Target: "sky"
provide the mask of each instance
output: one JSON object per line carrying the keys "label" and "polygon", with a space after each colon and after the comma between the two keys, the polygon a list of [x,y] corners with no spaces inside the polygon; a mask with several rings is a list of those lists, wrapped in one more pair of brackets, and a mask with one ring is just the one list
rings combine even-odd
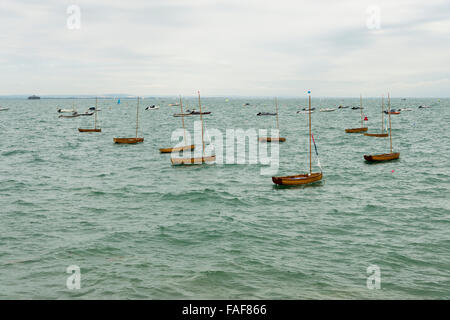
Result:
{"label": "sky", "polygon": [[379,96],[389,91],[392,97],[450,97],[450,0],[397,0],[393,1],[339,0],[126,0],[1,0],[0,13],[0,95],[30,94],[47,95],[91,95],[114,94],[149,95],[194,95],[199,89],[203,96],[303,96],[308,89],[316,96],[333,97]]}

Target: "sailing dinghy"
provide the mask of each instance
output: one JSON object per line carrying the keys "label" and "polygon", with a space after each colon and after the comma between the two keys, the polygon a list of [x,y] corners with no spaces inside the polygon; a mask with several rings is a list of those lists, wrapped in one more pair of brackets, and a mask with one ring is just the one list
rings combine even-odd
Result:
{"label": "sailing dinghy", "polygon": [[[185,146],[178,147],[172,148],[163,148],[159,149],[160,153],[167,153],[178,152],[187,150],[191,150],[195,148],[195,145],[186,145]],[[180,97],[180,105],[182,121],[182,124],[184,132],[184,139],[185,145],[186,143],[186,131],[184,121],[183,110],[183,106],[181,96]]]}
{"label": "sailing dinghy", "polygon": [[98,102],[98,98],[96,98],[95,108],[94,115],[95,113],[94,122],[94,128],[88,128],[84,129],[82,128],[78,128],[78,131],[81,132],[101,132],[101,128],[97,128],[97,114],[98,110],[97,106]]}
{"label": "sailing dinghy", "polygon": [[[369,162],[379,162],[386,161],[395,160],[399,158],[400,154],[399,152],[395,153],[392,152],[392,142],[391,123],[391,119],[390,114],[392,113],[388,112],[389,118],[389,126],[390,146],[390,153],[385,154],[371,155],[364,155],[364,159]],[[388,106],[390,112],[390,97],[388,93]]]}
{"label": "sailing dinghy", "polygon": [[[286,138],[282,137],[278,136],[280,137],[260,137],[259,140],[261,142],[285,142],[286,140]],[[278,133],[279,131],[279,126],[278,107],[278,102],[276,98],[275,97],[276,113],[276,122]]]}
{"label": "sailing dinghy", "polygon": [[139,117],[139,103],[140,99],[138,96],[137,100],[136,117],[136,136],[131,138],[113,138],[114,143],[121,144],[133,144],[140,143],[144,141],[144,138],[142,137],[138,137]]}
{"label": "sailing dinghy", "polygon": [[[360,96],[360,105],[359,109],[361,110],[361,126],[362,127],[358,128],[345,129],[346,134],[347,133],[358,133],[365,132],[369,129],[367,127],[363,127],[363,114],[362,109],[363,111],[362,102],[362,96]],[[351,108],[354,109],[355,107]]]}
{"label": "sailing dinghy", "polygon": [[381,113],[382,117],[381,121],[382,127],[381,133],[364,133],[364,136],[379,137],[388,137],[389,134],[386,131],[385,133],[384,124],[384,97],[383,95],[382,100]]}
{"label": "sailing dinghy", "polygon": [[[310,168],[309,173],[289,176],[276,176],[272,177],[273,184],[291,186],[300,185],[304,185],[308,184],[322,180],[323,175],[322,174],[322,170],[319,172],[312,172],[312,148],[311,141],[314,141],[313,136],[311,130],[311,100],[310,91],[308,91],[309,99],[309,156],[309,160]],[[316,149],[316,155],[317,153],[317,147]]]}
{"label": "sailing dinghy", "polygon": [[203,116],[200,97],[200,91],[198,91],[198,100],[200,112],[200,116],[202,132],[201,136],[202,138],[202,157],[177,158],[171,157],[171,161],[172,165],[186,165],[197,164],[210,163],[215,161],[216,160],[216,156],[215,155],[205,156],[205,150],[204,133]]}

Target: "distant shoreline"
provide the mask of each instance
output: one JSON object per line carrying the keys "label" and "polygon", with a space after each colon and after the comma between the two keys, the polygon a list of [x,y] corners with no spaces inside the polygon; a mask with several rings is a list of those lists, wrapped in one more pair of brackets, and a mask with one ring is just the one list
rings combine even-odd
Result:
{"label": "distant shoreline", "polygon": [[[36,99],[35,100],[68,99],[94,99],[96,98],[106,100],[113,100],[117,99],[126,100],[133,100],[137,98],[137,96],[71,96],[40,96],[40,99]],[[205,96],[205,98],[212,98],[235,99],[247,99],[251,100],[260,99],[272,99],[273,96],[211,96]],[[450,99],[450,97],[395,97],[391,99],[411,100],[412,99]],[[177,95],[173,95],[171,96],[141,96],[142,98],[147,99],[177,99],[180,97]],[[29,96],[25,95],[15,96],[6,95],[2,96],[0,94],[0,99],[15,99],[34,100],[34,99],[28,99]],[[359,96],[351,97],[321,97],[319,96],[314,99],[338,99],[342,100],[349,99],[359,99]],[[278,96],[277,99],[304,99],[304,96],[293,97],[295,96],[285,96],[287,97]],[[363,99],[380,99],[380,97],[366,97]]]}

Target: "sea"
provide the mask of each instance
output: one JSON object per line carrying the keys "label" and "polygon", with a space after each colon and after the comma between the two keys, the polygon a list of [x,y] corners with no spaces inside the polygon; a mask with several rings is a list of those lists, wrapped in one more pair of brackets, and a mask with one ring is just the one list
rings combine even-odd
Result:
{"label": "sea", "polygon": [[[391,117],[393,151],[401,153],[399,160],[376,164],[365,163],[363,155],[390,152],[390,139],[345,133],[345,128],[361,127],[360,110],[350,109],[360,104],[359,98],[312,98],[312,131],[315,141],[312,145],[312,170],[323,170],[323,182],[301,187],[276,187],[271,176],[309,173],[309,138],[308,115],[296,112],[308,106],[307,97],[278,99],[280,133],[287,140],[279,145],[277,171],[269,174],[262,172],[269,166],[258,160],[232,163],[172,166],[169,154],[161,154],[158,149],[175,146],[172,135],[182,127],[182,118],[172,116],[181,108],[168,105],[179,100],[175,97],[146,97],[140,101],[138,133],[145,141],[135,145],[113,144],[113,137],[135,137],[137,99],[98,99],[98,123],[102,133],[79,133],[77,129],[93,127],[93,116],[60,119],[57,110],[76,108],[80,113],[95,105],[95,99],[0,99],[0,106],[10,110],[0,111],[0,299],[450,299],[450,98],[391,98],[392,109],[411,108]],[[206,140],[213,129],[226,135],[227,130],[270,130],[276,127],[276,116],[257,116],[257,112],[275,112],[274,98],[236,97],[204,97],[201,109],[212,113],[203,117]],[[381,98],[363,98],[364,124],[373,133],[381,132]],[[194,136],[194,127],[200,116],[184,117],[186,131]],[[184,97],[184,107],[199,110],[197,96]],[[247,151],[251,149],[249,140],[240,141]],[[319,112],[319,108],[337,108],[332,112]],[[161,106],[156,110],[144,110],[151,105]],[[225,153],[224,148],[216,148],[215,153]],[[232,154],[238,156],[238,144]]]}

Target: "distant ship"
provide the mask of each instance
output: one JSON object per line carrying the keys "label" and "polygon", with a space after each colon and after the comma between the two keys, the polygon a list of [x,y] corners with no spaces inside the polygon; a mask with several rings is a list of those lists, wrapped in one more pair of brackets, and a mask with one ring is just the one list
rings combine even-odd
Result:
{"label": "distant ship", "polygon": [[28,99],[31,100],[35,100],[40,99],[40,97],[35,95],[31,95],[33,96],[29,96]]}

